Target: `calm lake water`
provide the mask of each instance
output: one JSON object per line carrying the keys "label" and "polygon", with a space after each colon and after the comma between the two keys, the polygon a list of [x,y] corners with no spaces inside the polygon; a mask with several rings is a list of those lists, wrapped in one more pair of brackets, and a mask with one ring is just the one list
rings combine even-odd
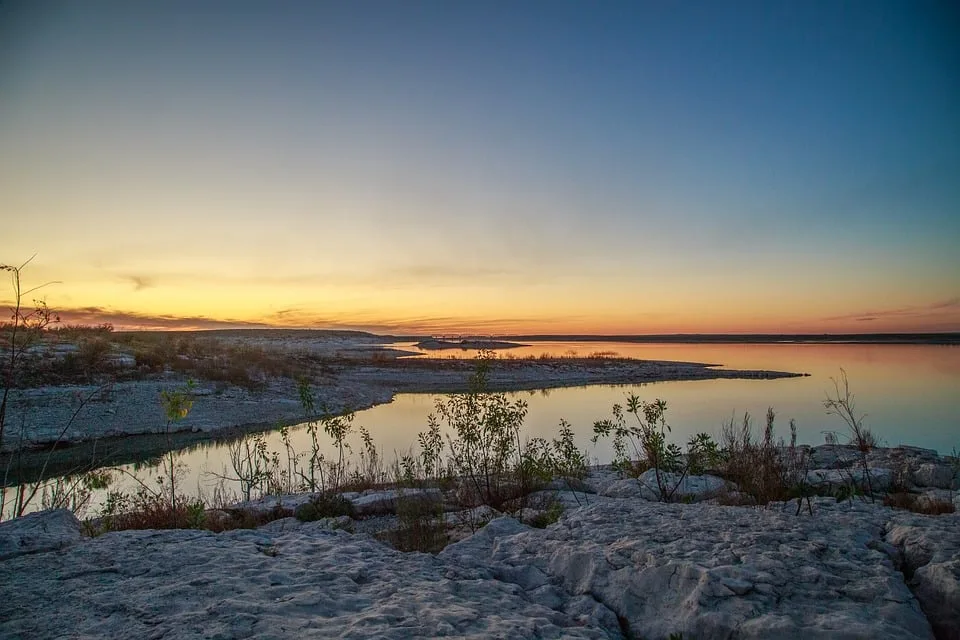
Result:
{"label": "calm lake water", "polygon": [[[605,351],[632,358],[710,363],[727,368],[762,369],[809,373],[808,377],[771,380],[713,380],[669,382],[630,386],[602,385],[508,394],[527,402],[529,409],[525,425],[526,436],[552,438],[561,419],[570,423],[591,460],[607,462],[613,457],[609,443],[590,444],[593,421],[610,415],[611,405],[623,402],[628,393],[635,392],[644,400],[666,399],[673,440],[683,445],[692,434],[703,431],[719,436],[722,424],[734,416],[739,424],[745,411],[753,415],[756,432],[762,429],[767,407],[775,408],[777,434],[789,439],[789,419],[796,420],[800,443],[823,444],[826,431],[837,431],[844,442],[845,426],[837,417],[826,415],[821,403],[844,367],[859,411],[868,414],[864,422],[886,445],[910,444],[949,453],[960,444],[960,346],[819,344],[725,345],[644,344],[589,342],[539,342],[532,345],[498,352],[503,357],[586,355]],[[427,417],[442,396],[430,394],[401,394],[393,402],[356,413],[354,427],[365,425],[389,461],[396,452],[407,452],[416,441],[417,433],[426,429]],[[181,485],[185,490],[209,492],[230,465],[227,445],[217,443],[183,451],[179,459],[185,469]],[[292,428],[293,445],[302,452],[310,448],[303,427]],[[476,352],[430,351],[432,357],[475,357]],[[268,434],[269,448],[283,451],[278,433]],[[127,469],[147,480],[156,474],[128,465]],[[134,490],[132,480],[120,485]],[[414,351],[408,343],[395,346]]]}

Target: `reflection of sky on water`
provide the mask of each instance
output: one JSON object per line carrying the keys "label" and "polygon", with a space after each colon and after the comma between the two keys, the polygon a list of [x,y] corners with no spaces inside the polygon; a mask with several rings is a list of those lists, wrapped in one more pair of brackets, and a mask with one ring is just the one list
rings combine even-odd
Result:
{"label": "reflection of sky on water", "polygon": [[[936,346],[845,345],[682,345],[591,343],[541,343],[512,352],[518,357],[543,353],[564,354],[572,349],[582,356],[597,351],[615,351],[624,356],[652,359],[722,363],[725,367],[779,370],[809,373],[809,377],[771,380],[710,380],[655,383],[642,386],[595,386],[511,393],[512,397],[527,402],[529,409],[524,429],[527,437],[554,437],[561,417],[570,423],[591,460],[608,461],[612,455],[609,443],[589,443],[593,421],[608,416],[613,403],[622,403],[628,393],[636,392],[644,399],[664,398],[668,403],[668,423],[673,427],[672,438],[682,444],[693,434],[703,430],[718,437],[722,424],[735,414],[738,424],[747,410],[759,432],[768,406],[777,412],[777,434],[788,439],[790,418],[796,419],[800,443],[822,444],[825,429],[844,433],[844,424],[823,411],[822,402],[841,366],[846,370],[859,410],[868,414],[864,423],[889,446],[905,444],[936,449],[945,454],[960,446],[960,348]],[[426,429],[426,418],[441,397],[431,394],[401,394],[391,403],[357,413],[353,427],[365,426],[387,459],[392,461],[396,452],[407,452],[416,441],[417,433]],[[217,479],[214,474],[231,475],[227,445],[219,444],[186,450],[179,458],[186,471],[180,486],[192,491],[199,487],[209,494]],[[310,441],[304,428],[291,428],[291,440],[296,451],[309,451]],[[267,433],[269,448],[283,452],[279,433]],[[361,441],[354,435],[355,453]],[[330,438],[321,436],[325,446]]]}

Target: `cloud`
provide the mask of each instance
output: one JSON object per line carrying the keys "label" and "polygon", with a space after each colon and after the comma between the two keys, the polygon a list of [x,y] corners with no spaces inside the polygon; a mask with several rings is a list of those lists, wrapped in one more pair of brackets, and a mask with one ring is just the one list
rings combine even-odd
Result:
{"label": "cloud", "polygon": [[88,307],[57,309],[62,324],[92,324],[109,323],[119,330],[190,330],[240,328],[270,328],[266,323],[229,319],[217,319],[201,316],[155,315],[109,309],[95,306]]}
{"label": "cloud", "polygon": [[117,277],[132,285],[136,292],[157,286],[157,276],[161,277],[165,284],[175,286],[188,283],[192,285],[203,283],[213,286],[273,287],[367,287],[375,289],[415,287],[445,287],[502,282],[508,279],[515,282],[537,283],[555,275],[533,272],[527,273],[499,266],[467,266],[456,264],[424,263],[419,264],[371,267],[365,269],[335,270],[300,273],[229,273],[165,271],[148,276],[118,272]]}
{"label": "cloud", "polygon": [[842,321],[851,320],[861,322],[888,319],[913,319],[956,314],[960,317],[960,297],[955,297],[924,305],[914,305],[882,310],[871,310],[823,318],[824,321]]}
{"label": "cloud", "polygon": [[139,291],[156,286],[152,279],[144,276],[129,275],[124,277],[124,279],[130,281],[133,285],[135,291]]}

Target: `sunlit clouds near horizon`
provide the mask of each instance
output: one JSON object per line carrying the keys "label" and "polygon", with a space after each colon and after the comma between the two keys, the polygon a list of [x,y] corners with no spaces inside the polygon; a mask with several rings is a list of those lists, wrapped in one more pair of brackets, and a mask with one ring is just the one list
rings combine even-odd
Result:
{"label": "sunlit clouds near horizon", "polygon": [[317,327],[409,334],[835,333],[960,331],[960,13],[951,3],[869,2],[602,3],[292,2],[69,3],[12,1],[0,6],[0,261],[16,265],[37,254],[23,274],[33,284],[58,281],[41,292],[66,322],[110,322],[119,328]]}

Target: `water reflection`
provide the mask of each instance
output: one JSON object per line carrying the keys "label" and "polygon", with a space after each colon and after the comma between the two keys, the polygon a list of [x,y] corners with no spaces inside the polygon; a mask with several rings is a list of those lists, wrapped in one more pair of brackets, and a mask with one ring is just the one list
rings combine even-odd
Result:
{"label": "water reflection", "polygon": [[[768,369],[810,373],[810,377],[770,380],[711,380],[655,383],[642,386],[596,386],[518,392],[512,396],[524,399],[530,407],[525,425],[527,437],[554,437],[561,418],[569,421],[590,461],[607,462],[612,456],[609,443],[589,444],[593,421],[608,416],[612,405],[634,390],[644,399],[665,398],[673,438],[682,444],[699,430],[718,435],[722,424],[733,416],[739,422],[746,411],[756,418],[758,429],[769,406],[777,412],[778,435],[789,436],[788,419],[796,419],[800,443],[823,443],[825,431],[843,431],[844,426],[837,418],[825,415],[822,402],[841,366],[847,371],[859,410],[868,414],[865,423],[886,445],[911,444],[947,453],[960,444],[960,347],[915,345],[786,344],[766,345],[701,345],[556,342],[510,350],[513,357],[565,354],[572,351],[583,354],[603,351],[634,358],[715,363],[728,368]],[[358,413],[354,425],[366,427],[388,460],[411,449],[440,396],[429,394],[402,394],[391,403]],[[193,493],[211,494],[220,476],[231,475],[227,443],[218,442],[183,450],[179,459],[186,469],[180,485]],[[298,451],[309,451],[309,438],[303,426],[290,429],[292,443]],[[268,449],[284,451],[279,433],[266,433]],[[149,480],[155,473],[127,464],[127,470]],[[356,448],[360,443],[356,434],[352,441]],[[457,355],[474,357],[468,352]]]}

